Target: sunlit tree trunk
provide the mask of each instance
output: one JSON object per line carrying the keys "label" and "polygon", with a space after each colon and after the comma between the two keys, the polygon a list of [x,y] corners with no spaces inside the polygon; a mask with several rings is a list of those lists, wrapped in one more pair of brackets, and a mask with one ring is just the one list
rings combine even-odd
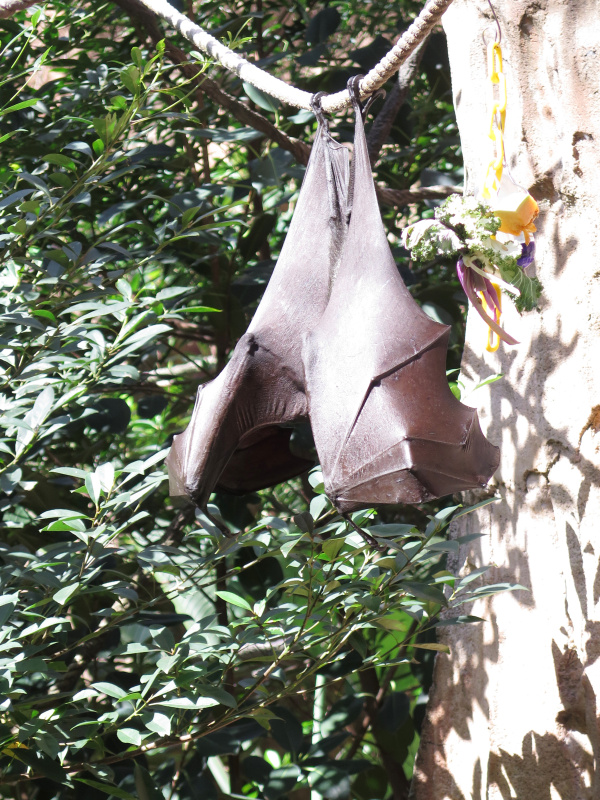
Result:
{"label": "sunlit tree trunk", "polygon": [[[591,0],[497,0],[508,89],[507,150],[511,173],[539,200],[536,271],[545,288],[540,310],[520,317],[508,308],[504,325],[522,341],[517,348],[502,347],[495,355],[485,352],[485,335],[474,314],[470,315],[463,371],[469,384],[499,372],[504,378],[467,398],[478,407],[488,437],[501,447],[501,465],[494,480],[501,501],[466,519],[454,536],[480,531],[484,537],[462,550],[453,568],[461,574],[483,564],[495,564],[486,581],[511,581],[530,588],[479,602],[470,612],[487,619],[482,624],[444,629],[443,640],[451,646],[452,656],[439,655],[413,788],[414,800],[578,800],[600,798],[600,618],[600,483],[600,20],[598,3]],[[486,63],[482,34],[493,37],[492,17],[484,0],[456,0],[445,16],[453,78],[453,88],[470,192],[476,192],[487,160]]]}

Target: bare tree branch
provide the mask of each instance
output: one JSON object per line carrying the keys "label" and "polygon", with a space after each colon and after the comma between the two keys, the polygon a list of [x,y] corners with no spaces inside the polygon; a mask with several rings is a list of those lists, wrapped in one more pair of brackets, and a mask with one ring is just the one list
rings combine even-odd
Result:
{"label": "bare tree branch", "polygon": [[397,206],[400,207],[425,200],[439,200],[444,199],[453,194],[462,193],[462,189],[455,186],[441,185],[432,186],[403,190],[397,190],[388,188],[381,184],[376,184],[376,188],[378,199],[383,205]]}

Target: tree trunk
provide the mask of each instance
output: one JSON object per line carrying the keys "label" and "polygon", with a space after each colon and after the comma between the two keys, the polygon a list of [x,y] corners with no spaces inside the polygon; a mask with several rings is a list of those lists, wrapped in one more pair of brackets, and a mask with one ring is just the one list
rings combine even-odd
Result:
{"label": "tree trunk", "polygon": [[[485,582],[510,581],[530,588],[476,603],[470,612],[486,619],[484,623],[445,629],[441,637],[451,646],[452,656],[439,655],[412,790],[414,800],[590,800],[600,798],[600,697],[600,570],[597,563],[600,552],[600,152],[600,23],[595,0],[503,0],[497,4],[508,89],[507,156],[513,178],[530,190],[539,202],[536,272],[545,287],[540,310],[519,316],[506,302],[505,327],[522,342],[487,354],[483,327],[471,312],[462,372],[472,384],[499,372],[505,377],[472,395],[490,440],[501,447],[501,465],[494,480],[500,501],[465,519],[454,535],[481,531],[483,538],[463,548],[454,568],[461,573],[484,564],[495,564]],[[488,128],[486,58],[482,35],[493,38],[492,16],[483,0],[456,0],[443,19],[449,42],[455,101],[470,191],[476,192],[490,157],[486,142]]]}

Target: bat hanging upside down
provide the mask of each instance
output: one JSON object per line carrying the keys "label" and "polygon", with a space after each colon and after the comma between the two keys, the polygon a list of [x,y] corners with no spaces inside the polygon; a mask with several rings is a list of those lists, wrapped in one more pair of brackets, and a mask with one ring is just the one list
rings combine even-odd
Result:
{"label": "bat hanging upside down", "polygon": [[226,368],[212,381],[200,387],[189,426],[176,438],[167,459],[172,494],[187,494],[203,510],[215,488],[241,493],[271,486],[304,472],[315,463],[289,446],[294,423],[310,422],[328,496],[341,514],[378,504],[422,502],[461,490],[484,486],[498,467],[499,451],[481,433],[476,411],[461,404],[451,393],[445,374],[449,328],[430,319],[408,293],[392,256],[377,204],[355,78],[348,85],[357,115],[352,165],[348,150],[331,137],[316,94],[313,103],[319,126],[292,222],[268,287],[246,334],[240,339]]}

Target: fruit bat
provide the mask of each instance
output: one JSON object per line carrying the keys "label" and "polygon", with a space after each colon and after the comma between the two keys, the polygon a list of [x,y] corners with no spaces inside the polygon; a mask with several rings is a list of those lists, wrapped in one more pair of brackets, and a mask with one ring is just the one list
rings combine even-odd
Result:
{"label": "fruit bat", "polygon": [[450,391],[445,373],[449,328],[427,317],[405,287],[392,256],[378,207],[355,80],[348,84],[356,113],[350,222],[327,306],[315,328],[306,334],[303,354],[309,415],[324,479],[325,490],[337,509],[342,513],[382,503],[418,503],[461,490],[485,485],[499,464],[499,451],[482,435],[476,411],[461,404]]}
{"label": "fruit bat", "polygon": [[352,168],[347,150],[332,139],[314,96],[319,127],[291,226],[269,285],[246,334],[242,337],[224,371],[213,381],[200,387],[190,425],[175,441],[167,460],[172,494],[187,494],[204,510],[215,487],[243,493],[276,484],[306,470],[313,462],[290,451],[291,424],[310,420],[327,492],[340,513],[381,503],[417,503],[460,490],[484,485],[498,465],[498,450],[483,437],[475,412],[454,399],[446,381],[445,367],[449,328],[432,321],[410,296],[394,263],[380,216],[367,151],[362,115],[354,81],[349,86],[357,116]]}
{"label": "fruit bat", "polygon": [[317,323],[327,304],[334,267],[339,258],[348,223],[346,203],[349,168],[349,151],[330,136],[327,123],[317,106],[320,95],[315,95],[314,107],[319,119],[318,129],[290,228],[263,298],[245,335],[241,338],[224,370],[212,381],[200,387],[189,427],[176,438],[167,459],[171,494],[188,494],[198,506],[205,508],[211,493],[216,487],[236,492],[248,492],[274,485],[306,471],[315,461],[290,451],[291,424],[308,419],[302,359],[303,334]]}

